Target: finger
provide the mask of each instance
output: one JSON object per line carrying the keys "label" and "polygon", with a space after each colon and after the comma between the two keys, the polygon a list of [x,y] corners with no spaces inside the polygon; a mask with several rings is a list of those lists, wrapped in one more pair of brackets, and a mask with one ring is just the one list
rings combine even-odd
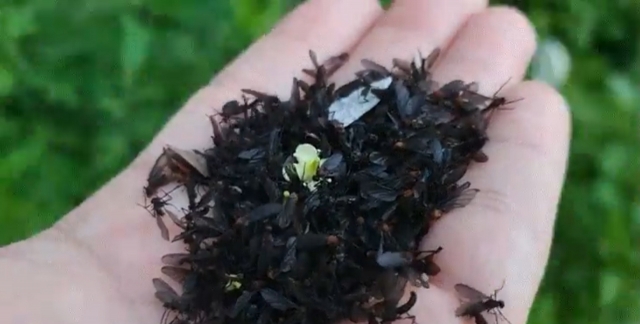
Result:
{"label": "finger", "polygon": [[455,36],[451,45],[443,54],[434,69],[433,78],[443,84],[452,80],[461,79],[467,82],[479,82],[480,92],[489,95],[503,87],[508,80],[510,84],[516,84],[524,77],[527,67],[536,47],[535,32],[527,18],[515,9],[504,7],[492,7],[474,15],[470,18]]}
{"label": "finger", "polygon": [[436,259],[442,270],[436,285],[450,289],[455,283],[465,283],[489,294],[500,287],[504,279],[505,285],[499,297],[507,303],[504,313],[514,323],[524,323],[541,280],[548,257],[557,207],[564,178],[569,141],[569,119],[566,104],[562,97],[550,86],[533,81],[526,81],[510,89],[504,94],[510,99],[524,98],[513,110],[497,112],[488,133],[490,139],[485,148],[489,162],[472,167],[463,181],[467,180],[481,191],[467,207],[452,211],[437,223],[424,241],[426,247],[441,246],[445,249]]}
{"label": "finger", "polygon": [[[147,175],[164,145],[168,144],[187,149],[201,149],[209,145],[211,130],[207,117],[229,100],[235,97],[242,88],[252,88],[281,95],[287,95],[292,84],[292,78],[304,67],[311,65],[307,50],[314,49],[320,59],[349,50],[365,32],[382,11],[376,0],[355,0],[345,1],[323,0],[311,0],[301,5],[286,17],[267,35],[258,41],[240,56],[208,85],[196,93],[172,119],[148,147],[131,166],[92,197],[73,211],[57,224],[57,228],[85,242],[99,255],[105,259],[114,272],[131,274],[132,278],[123,278],[123,287],[135,287],[142,285],[147,289],[148,279],[157,274],[158,267],[149,265],[157,263],[161,255],[177,248],[177,244],[163,243],[153,221],[138,204],[142,201],[142,187],[145,183]],[[147,265],[142,269],[130,269],[140,265]]]}
{"label": "finger", "polygon": [[334,79],[338,85],[351,81],[355,72],[362,69],[360,62],[363,58],[370,59],[386,66],[391,63],[393,58],[405,58],[410,59],[419,51],[428,55],[435,47],[445,47],[470,15],[481,10],[487,6],[487,0],[396,0],[387,12],[376,23],[370,32],[365,36],[354,50],[348,63],[336,73]]}
{"label": "finger", "polygon": [[[317,52],[319,59],[349,50],[366,31],[383,11],[376,0],[335,1],[331,0],[312,0],[301,5],[288,15],[268,34],[255,43],[215,77],[211,83],[198,91],[171,120],[139,158],[129,167],[128,176],[136,178],[128,181],[123,181],[123,185],[134,187],[131,183],[143,183],[149,170],[165,144],[171,144],[183,148],[202,148],[209,145],[211,129],[207,116],[213,113],[227,101],[236,97],[242,88],[250,88],[287,96],[290,89],[293,77],[300,74],[301,69],[311,64],[307,51],[311,49]],[[125,191],[132,195],[130,188],[118,188],[114,190]],[[140,196],[136,187],[134,196]]]}
{"label": "finger", "polygon": [[[205,115],[211,114],[226,102],[239,96],[241,89],[248,88],[279,95],[285,98],[289,97],[293,76],[301,76],[301,69],[311,67],[309,50],[316,52],[319,61],[340,53],[349,51],[366,32],[383,11],[377,0],[334,1],[330,0],[312,0],[301,5],[293,12],[287,16],[267,35],[255,43],[212,80],[211,84],[203,88],[189,100],[185,106],[166,126],[153,142],[151,150],[159,154],[162,146],[168,143],[174,143],[182,147],[194,145],[200,147],[209,145],[210,137],[201,135],[210,133],[210,125]],[[201,131],[185,132],[185,125]]]}
{"label": "finger", "polygon": [[[462,282],[488,292],[499,287],[505,278],[506,284],[501,296],[509,303],[505,313],[515,323],[524,321],[540,281],[548,254],[555,213],[563,181],[569,141],[569,116],[563,98],[548,86],[532,82],[524,82],[504,92],[509,100],[523,98],[512,110],[496,112],[488,131],[489,141],[484,150],[489,155],[489,162],[472,166],[465,178],[480,191],[469,206],[452,212],[437,223],[425,240],[427,248],[441,245],[445,250],[437,257],[443,272],[438,281],[444,288]],[[459,78],[468,82],[477,80],[484,94],[494,93],[509,77],[515,83],[523,76],[535,48],[535,34],[528,20],[516,10],[505,8],[492,8],[473,16],[456,37],[452,45],[446,52],[434,72],[434,77],[442,83]]]}

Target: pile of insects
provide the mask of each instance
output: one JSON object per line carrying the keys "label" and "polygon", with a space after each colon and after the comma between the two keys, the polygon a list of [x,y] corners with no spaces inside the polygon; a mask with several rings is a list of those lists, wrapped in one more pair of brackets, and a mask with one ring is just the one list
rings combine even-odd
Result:
{"label": "pile of insects", "polygon": [[[440,86],[433,80],[430,71],[440,52],[437,48],[427,57],[419,56],[410,61],[395,59],[390,70],[370,60],[362,60],[363,68],[352,82],[338,88],[327,79],[349,58],[344,53],[319,64],[314,52],[310,51],[313,68],[302,70],[315,80],[311,84],[294,78],[289,100],[252,90],[243,90],[243,99],[226,102],[217,116],[211,116],[213,147],[202,151],[166,147],[155,163],[144,189],[163,238],[170,239],[164,215],[182,230],[171,240],[184,242],[186,252],[164,255],[162,272],[182,287],[180,294],[161,278],[153,279],[157,297],[167,309],[162,322],[193,323],[325,324],[343,320],[373,323],[389,323],[400,318],[411,318],[410,311],[417,300],[416,292],[404,293],[412,287],[429,288],[429,277],[441,271],[434,259],[443,249],[421,250],[420,242],[435,222],[452,209],[465,207],[479,191],[461,180],[471,162],[485,162],[489,159],[482,149],[488,139],[486,132],[492,114],[506,103],[503,97],[480,95],[477,84],[456,80]],[[478,324],[487,323],[481,312],[502,308],[505,303],[460,283],[455,289],[468,300],[454,315],[473,317]],[[168,194],[161,195],[161,187],[177,182],[186,192],[189,203],[181,215],[168,209]]]}

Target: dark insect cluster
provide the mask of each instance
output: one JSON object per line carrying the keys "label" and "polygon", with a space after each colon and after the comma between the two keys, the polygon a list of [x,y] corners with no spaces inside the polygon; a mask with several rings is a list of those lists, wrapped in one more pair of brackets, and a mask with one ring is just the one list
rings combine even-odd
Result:
{"label": "dark insect cluster", "polygon": [[[145,192],[148,197],[155,196],[161,187],[175,181],[186,188],[190,207],[179,217],[165,208],[166,198],[153,198],[155,215],[164,237],[169,235],[161,217],[167,215],[182,232],[172,239],[186,244],[185,253],[164,255],[162,272],[182,287],[180,294],[161,278],[153,279],[157,297],[169,311],[164,321],[174,323],[193,323],[324,324],[346,319],[371,323],[387,323],[400,318],[411,318],[409,313],[418,298],[414,292],[405,295],[406,287],[429,288],[428,278],[439,273],[440,269],[434,259],[443,249],[421,250],[419,242],[434,223],[446,213],[469,203],[479,191],[461,180],[472,161],[485,162],[489,159],[482,149],[488,139],[486,131],[492,113],[506,103],[504,98],[479,95],[477,84],[456,80],[440,86],[432,80],[430,70],[440,52],[436,50],[426,57],[411,62],[395,59],[390,70],[372,61],[363,60],[364,69],[356,74],[355,80],[338,88],[327,79],[348,59],[344,53],[319,64],[314,53],[310,52],[313,68],[302,70],[315,79],[311,84],[294,78],[289,100],[252,90],[244,90],[243,100],[226,102],[218,116],[210,116],[213,132],[213,147],[203,151],[190,151],[167,147],[150,172]],[[370,110],[357,113],[364,105],[371,105]]]}

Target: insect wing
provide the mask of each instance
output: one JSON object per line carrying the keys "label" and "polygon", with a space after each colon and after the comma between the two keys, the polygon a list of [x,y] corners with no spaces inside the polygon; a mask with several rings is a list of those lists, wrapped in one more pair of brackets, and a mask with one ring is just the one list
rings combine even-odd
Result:
{"label": "insect wing", "polygon": [[165,210],[166,213],[169,217],[174,223],[175,224],[183,229],[185,229],[185,225],[182,219],[179,218],[176,214],[169,210]]}
{"label": "insect wing", "polygon": [[411,119],[420,113],[420,109],[426,104],[425,97],[422,95],[416,95],[411,97],[404,106],[399,106],[399,111],[403,119],[407,120]]}
{"label": "insect wing", "polygon": [[374,151],[369,154],[369,159],[371,163],[376,164],[381,166],[385,166],[389,164],[389,156],[387,156],[377,151]]}
{"label": "insect wing", "polygon": [[387,75],[391,73],[383,66],[369,59],[362,59],[361,62],[362,66],[369,70],[375,71],[380,74]]}
{"label": "insect wing", "polygon": [[152,281],[156,290],[155,295],[158,299],[164,303],[170,304],[176,302],[180,298],[176,291],[172,288],[163,280],[155,277]]}
{"label": "insect wing", "polygon": [[183,167],[186,164],[188,168],[197,171],[201,176],[208,177],[209,173],[204,156],[192,150],[185,150],[170,146],[167,146],[166,149],[170,158],[174,159],[175,161]]}
{"label": "insect wing", "polygon": [[151,169],[147,179],[147,186],[145,189],[145,193],[148,198],[154,195],[159,188],[171,182],[171,180],[168,176],[169,168],[168,170],[169,159],[167,155],[163,153],[156,160],[152,168]]}
{"label": "insect wing", "polygon": [[344,53],[330,57],[324,62],[323,62],[322,66],[325,70],[325,77],[329,77],[334,74],[337,70],[345,64],[349,58],[349,54],[347,53]]}
{"label": "insect wing", "polygon": [[393,58],[395,59],[392,59],[392,63],[393,67],[403,73],[401,74],[408,75],[406,76],[411,75],[412,71],[411,62],[401,59],[397,58]]}
{"label": "insect wing", "polygon": [[484,163],[488,161],[488,156],[482,151],[477,151],[473,156],[473,160],[476,162],[480,163]]}
{"label": "insect wing", "polygon": [[226,231],[229,227],[228,219],[224,212],[219,203],[215,203],[213,207],[209,210],[206,218],[211,220],[211,224],[214,229],[220,232]]}
{"label": "insect wing", "polygon": [[186,253],[172,253],[164,255],[161,259],[161,260],[164,264],[169,265],[177,266],[185,263],[190,257],[190,255]]}
{"label": "insect wing", "polygon": [[459,295],[471,301],[481,301],[486,299],[490,299],[490,297],[479,291],[465,284],[457,284],[453,287]]}
{"label": "insect wing", "polygon": [[410,97],[410,93],[406,86],[400,81],[395,81],[393,84],[396,97],[396,104],[402,114],[402,112],[403,108],[401,108],[406,106],[408,102]]}
{"label": "insect wing", "polygon": [[229,317],[233,318],[237,317],[238,314],[247,307],[252,297],[254,296],[255,292],[249,291],[244,291],[241,295],[236,301],[236,302],[229,315]]}
{"label": "insect wing", "polygon": [[204,208],[205,206],[209,205],[210,202],[213,201],[215,196],[216,192],[215,188],[209,188],[201,197],[199,201],[197,203],[195,207],[198,209]]}
{"label": "insect wing", "polygon": [[158,215],[154,218],[156,218],[156,222],[158,227],[159,228],[161,233],[161,237],[165,240],[169,241],[169,232],[167,227],[162,218]]}
{"label": "insect wing", "polygon": [[346,165],[342,153],[335,153],[325,160],[321,166],[319,172],[320,175],[327,176],[334,176],[342,174],[346,172]]}
{"label": "insect wing", "polygon": [[449,185],[455,183],[461,179],[465,174],[467,170],[467,165],[462,165],[449,171],[443,176],[442,183],[445,185]]}
{"label": "insect wing", "polygon": [[190,270],[183,268],[171,266],[164,266],[161,268],[161,272],[169,277],[173,280],[181,284],[184,283],[185,280],[190,271]]}
{"label": "insect wing", "polygon": [[256,160],[261,159],[266,155],[266,151],[262,148],[252,148],[254,149],[249,149],[241,152],[237,155],[239,159],[248,160]]}
{"label": "insect wing", "polygon": [[400,306],[396,309],[396,314],[398,315],[402,315],[409,312],[417,302],[417,296],[416,292],[412,291],[411,290],[409,300],[404,304]]}
{"label": "insect wing", "polygon": [[444,153],[442,143],[438,138],[435,138],[430,141],[430,150],[432,151],[433,157],[433,161],[438,165],[442,164],[444,157]]}
{"label": "insect wing", "polygon": [[391,202],[395,201],[399,193],[399,192],[391,188],[386,187],[376,181],[372,179],[366,182],[361,185],[361,193],[371,198],[387,202]]}
{"label": "insect wing", "polygon": [[233,100],[226,102],[222,107],[221,115],[226,118],[242,113],[245,107],[241,105],[240,104],[237,100]]}
{"label": "insect wing", "polygon": [[320,68],[321,66],[318,62],[317,55],[314,50],[309,50],[309,52],[308,53],[313,65],[316,70]]}
{"label": "insect wing", "polygon": [[286,200],[282,209],[278,215],[277,220],[278,226],[283,229],[290,225],[293,217],[298,200],[297,194],[293,193],[288,197],[284,199]]}
{"label": "insect wing", "polygon": [[473,316],[474,312],[475,304],[476,306],[477,302],[466,302],[457,307],[455,311],[455,316],[458,317],[469,316]]}
{"label": "insect wing", "polygon": [[242,92],[249,95],[261,100],[262,101],[277,100],[276,96],[265,93],[250,89],[241,89],[241,93]]}
{"label": "insect wing", "polygon": [[265,193],[268,195],[270,202],[274,202],[278,200],[279,200],[280,196],[276,183],[268,177],[263,177],[262,182]]}
{"label": "insect wing", "polygon": [[436,105],[428,105],[429,109],[420,116],[420,118],[425,119],[437,125],[450,122],[455,118],[454,114],[450,111],[440,106]]}
{"label": "insect wing", "polygon": [[445,213],[446,212],[450,211],[456,208],[461,208],[467,206],[475,197],[479,191],[479,189],[467,189],[462,191],[459,195],[446,203],[442,209]]}
{"label": "insect wing", "polygon": [[463,81],[461,80],[454,80],[442,86],[439,90],[444,96],[448,98],[454,96],[458,94],[463,90],[465,86]]}
{"label": "insect wing", "polygon": [[209,116],[210,122],[212,126],[213,132],[213,139],[214,143],[216,146],[220,146],[223,142],[224,141],[224,137],[221,129],[219,124],[216,120],[214,116]]}
{"label": "insect wing", "polygon": [[291,270],[296,262],[297,258],[296,259],[297,243],[297,237],[292,237],[288,239],[286,246],[286,252],[283,261],[282,261],[280,269],[283,273]]}
{"label": "insect wing", "polygon": [[276,215],[281,212],[283,208],[282,204],[276,203],[268,203],[257,207],[250,212],[248,218],[250,222],[260,221],[269,217]]}
{"label": "insect wing", "polygon": [[476,324],[488,324],[488,322],[484,316],[480,314],[476,314],[473,316]]}
{"label": "insect wing", "polygon": [[281,311],[285,311],[292,308],[297,308],[298,306],[294,303],[285,297],[281,294],[272,289],[268,288],[263,288],[260,292],[261,295],[267,304],[268,304],[273,308]]}

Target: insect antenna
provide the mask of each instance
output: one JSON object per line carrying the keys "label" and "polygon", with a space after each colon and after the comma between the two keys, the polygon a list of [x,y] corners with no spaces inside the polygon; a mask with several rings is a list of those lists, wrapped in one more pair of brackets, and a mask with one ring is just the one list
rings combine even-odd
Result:
{"label": "insect antenna", "polygon": [[156,216],[153,212],[149,210],[149,207],[151,207],[151,205],[142,205],[138,203],[137,204],[137,205],[145,209],[150,215],[154,217]]}
{"label": "insect antenna", "polygon": [[512,77],[509,77],[494,93],[492,97],[495,98],[496,98],[497,94],[511,81]]}
{"label": "insect antenna", "polygon": [[148,197],[146,193],[148,192],[148,190],[146,186],[144,187],[143,188],[143,197],[144,205],[147,205],[147,199]]}
{"label": "insect antenna", "polygon": [[443,248],[441,247],[436,248],[438,249],[430,250],[424,250],[416,251],[415,254],[416,258],[418,258],[424,254],[430,254],[432,255],[437,254],[443,250]]}
{"label": "insect antenna", "polygon": [[503,279],[503,282],[499,289],[494,290],[493,296],[492,294],[493,299],[494,299],[498,300],[496,299],[497,297],[497,293],[503,289],[506,281],[507,280]]}
{"label": "insect antenna", "polygon": [[[164,196],[163,197],[159,197],[160,200],[162,205],[168,205],[178,209],[175,205],[168,203],[171,199],[172,201],[172,196],[170,196],[171,193],[181,187],[183,185],[180,185],[173,188],[173,189],[168,192],[162,191],[164,192]],[[164,199],[168,197],[168,199]]]}
{"label": "insect antenna", "polygon": [[172,197],[168,195],[170,194],[174,191],[183,186],[184,185],[179,185],[175,187],[168,192],[167,192],[163,190],[163,191],[165,195],[161,198],[159,199],[163,199],[168,196],[169,196],[169,200],[166,201],[168,201],[172,199]]}
{"label": "insect antenna", "polygon": [[161,324],[165,324],[167,323],[170,310],[171,309],[165,309],[162,314],[160,321]]}
{"label": "insect antenna", "polygon": [[[511,324],[511,323],[502,312],[500,309],[502,307],[495,307],[491,312],[495,313],[493,314],[496,320],[496,324],[498,324],[498,315],[509,324]],[[503,305],[503,303],[497,299],[497,295],[499,291],[501,291],[504,287],[506,279],[503,279],[503,282],[499,289],[494,290],[494,292],[491,296],[491,298]]]}
{"label": "insect antenna", "polygon": [[[172,198],[172,197],[168,195],[180,187],[182,186],[180,185],[173,188],[173,189],[168,192],[163,191],[165,196],[161,197],[155,197],[157,198],[165,204],[169,204],[168,203]],[[147,198],[145,194],[144,196],[144,205],[137,203],[137,205],[142,207],[146,209],[152,216],[156,216],[150,211],[149,212],[149,207],[153,207],[153,202],[147,204]],[[166,200],[162,200],[166,197],[169,197],[169,199],[165,201]],[[174,207],[176,206],[172,205],[170,205]]]}

